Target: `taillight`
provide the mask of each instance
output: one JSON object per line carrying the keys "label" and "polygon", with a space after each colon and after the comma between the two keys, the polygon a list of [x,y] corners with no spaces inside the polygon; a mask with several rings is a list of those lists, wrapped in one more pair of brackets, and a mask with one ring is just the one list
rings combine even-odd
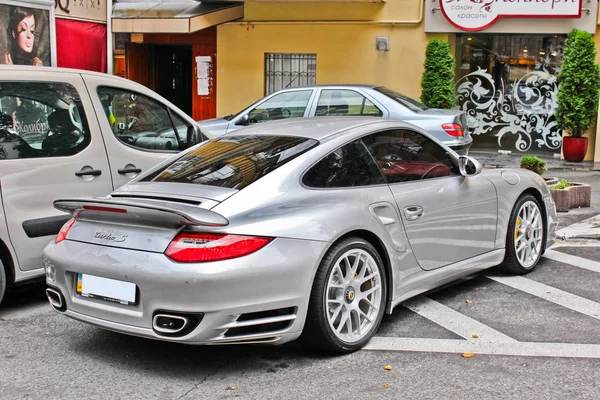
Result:
{"label": "taillight", "polygon": [[458,124],[442,124],[442,129],[448,134],[452,136],[461,137],[465,136],[464,135],[464,131],[462,126]]}
{"label": "taillight", "polygon": [[220,234],[194,233],[184,232],[176,237],[170,244],[165,253],[171,259],[178,262],[204,262],[224,260],[240,257],[253,253],[268,244],[273,238],[245,236],[238,235]]}
{"label": "taillight", "polygon": [[57,244],[65,240],[68,233],[72,226],[76,219],[72,218],[71,218],[64,224],[58,233],[55,242]]}

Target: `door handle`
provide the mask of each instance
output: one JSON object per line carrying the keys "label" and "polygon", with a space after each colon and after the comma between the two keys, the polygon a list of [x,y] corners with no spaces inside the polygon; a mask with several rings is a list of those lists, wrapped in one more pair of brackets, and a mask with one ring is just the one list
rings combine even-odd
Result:
{"label": "door handle", "polygon": [[86,171],[81,171],[75,172],[75,175],[79,177],[86,176],[100,176],[102,172],[101,170],[84,170]]}
{"label": "door handle", "polygon": [[120,168],[122,169],[118,169],[118,173],[121,174],[138,173],[142,172],[142,169],[138,168]]}
{"label": "door handle", "polygon": [[419,219],[424,213],[424,211],[422,207],[418,206],[409,206],[404,209],[404,214],[407,221],[413,221]]}

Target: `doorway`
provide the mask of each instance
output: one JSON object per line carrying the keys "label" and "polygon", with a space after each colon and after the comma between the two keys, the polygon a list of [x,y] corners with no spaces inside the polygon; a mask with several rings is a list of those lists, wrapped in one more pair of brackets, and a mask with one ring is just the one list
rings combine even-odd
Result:
{"label": "doorway", "polygon": [[154,45],[150,47],[150,75],[151,77],[150,88],[174,104],[187,114],[192,116],[192,46],[186,45],[169,46],[167,45]]}

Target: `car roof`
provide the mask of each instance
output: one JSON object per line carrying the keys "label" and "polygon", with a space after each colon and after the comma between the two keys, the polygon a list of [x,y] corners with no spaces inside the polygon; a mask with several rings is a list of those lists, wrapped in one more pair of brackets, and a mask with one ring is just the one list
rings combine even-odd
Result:
{"label": "car roof", "polygon": [[325,88],[334,87],[332,88],[344,87],[374,88],[380,87],[383,85],[367,84],[321,84],[317,85],[303,86],[298,87],[288,88],[278,90],[278,92],[288,91],[293,90],[310,89],[321,88]]}
{"label": "car roof", "polygon": [[397,128],[408,128],[412,125],[397,120],[387,119],[379,117],[344,116],[342,117],[325,117],[293,118],[257,124],[250,127],[242,128],[219,137],[224,138],[235,136],[257,135],[264,136],[284,136],[299,137],[313,139],[320,141],[324,141],[329,138],[345,132],[349,133],[355,128],[367,125],[374,125],[389,126],[392,121]]}
{"label": "car roof", "polygon": [[34,70],[39,72],[43,74],[45,72],[59,73],[70,74],[81,74],[101,77],[106,79],[123,80],[130,82],[132,81],[122,78],[118,76],[109,74],[85,70],[57,67],[48,67],[16,65],[8,64],[0,65],[0,71],[13,71],[17,72],[25,70]]}

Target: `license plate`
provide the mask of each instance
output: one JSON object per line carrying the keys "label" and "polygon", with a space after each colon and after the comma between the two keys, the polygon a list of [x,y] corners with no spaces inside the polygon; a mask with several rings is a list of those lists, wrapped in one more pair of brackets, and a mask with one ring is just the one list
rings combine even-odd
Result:
{"label": "license plate", "polygon": [[84,274],[78,273],[77,275],[76,292],[84,297],[95,298],[127,305],[136,304],[136,286],[134,283],[121,281]]}

